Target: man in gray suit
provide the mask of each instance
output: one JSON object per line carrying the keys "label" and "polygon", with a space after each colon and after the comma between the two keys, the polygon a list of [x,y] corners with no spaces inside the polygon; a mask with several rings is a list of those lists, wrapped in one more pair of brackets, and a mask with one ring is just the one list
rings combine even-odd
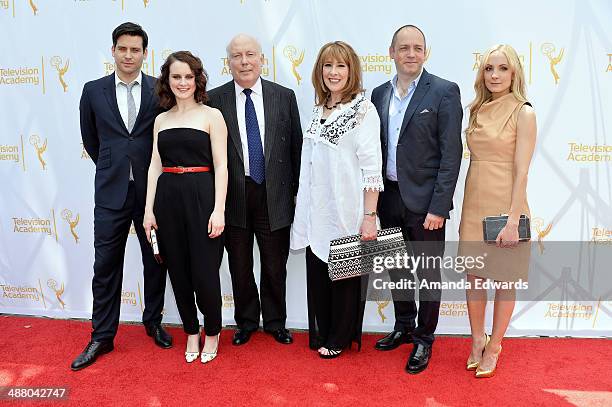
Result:
{"label": "man in gray suit", "polygon": [[[383,156],[383,173],[385,177],[385,189],[377,202],[382,228],[401,227],[405,240],[409,241],[415,255],[442,256],[444,251],[445,223],[453,207],[452,200],[460,169],[462,149],[461,133],[462,111],[459,88],[456,84],[433,75],[423,69],[426,53],[426,45],[424,33],[417,26],[407,25],[400,28],[394,33],[389,50],[391,57],[395,63],[397,74],[392,80],[381,85],[373,90],[371,99],[381,119],[381,141]],[[414,343],[413,349],[406,365],[406,371],[412,374],[422,372],[428,365],[438,319],[440,300],[440,290],[420,290],[418,311],[412,292],[392,291],[395,311],[395,326],[392,332],[377,342],[376,350],[393,350],[403,343]],[[436,282],[440,280],[440,265],[426,269],[422,267],[416,272],[420,281]],[[407,276],[390,273],[391,278],[395,280]]]}
{"label": "man in gray suit", "polygon": [[[291,90],[260,78],[263,59],[261,45],[251,36],[240,34],[231,40],[227,47],[227,55],[233,80],[209,92],[209,104],[222,112],[228,129],[228,172],[229,178],[226,209],[225,246],[227,251],[235,305],[235,320],[238,326],[233,339],[233,345],[245,344],[259,327],[260,311],[263,318],[263,328],[280,343],[289,344],[293,341],[291,334],[285,329],[286,315],[286,264],[289,252],[289,233],[294,214],[295,196],[297,192],[302,141],[302,134],[295,93]],[[260,283],[261,301],[253,273],[253,237],[256,237],[260,252],[261,274]]]}

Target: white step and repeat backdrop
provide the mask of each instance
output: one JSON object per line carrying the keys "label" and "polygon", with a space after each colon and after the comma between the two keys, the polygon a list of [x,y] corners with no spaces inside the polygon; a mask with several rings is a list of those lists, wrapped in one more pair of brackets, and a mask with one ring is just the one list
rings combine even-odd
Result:
{"label": "white step and repeat backdrop", "polygon": [[[213,88],[231,79],[225,54],[226,43],[238,32],[249,32],[260,39],[265,53],[264,77],[296,90],[303,123],[308,121],[314,96],[309,77],[319,46],[333,39],[351,43],[360,55],[367,92],[392,77],[395,69],[387,51],[394,29],[408,23],[419,25],[427,35],[428,53],[427,70],[460,84],[464,106],[472,100],[474,75],[484,50],[500,41],[514,45],[524,62],[530,100],[537,111],[539,135],[528,191],[532,210],[533,232],[543,246],[552,241],[592,241],[595,245],[612,243],[612,144],[609,133],[612,126],[612,4],[607,0],[514,1],[510,7],[481,0],[420,2],[393,0],[382,2],[345,0],[332,1],[313,0],[0,0],[0,313],[30,314],[62,318],[89,318],[91,314],[91,283],[93,256],[93,187],[94,167],[81,145],[77,105],[84,82],[112,73],[111,32],[120,23],[131,20],[142,25],[149,34],[149,54],[142,70],[156,76],[165,57],[172,51],[187,49],[202,57]],[[509,331],[510,335],[612,336],[612,302],[605,298],[559,305],[559,301],[519,302]],[[142,269],[136,235],[131,233],[128,241],[121,309],[123,320],[140,321],[143,304]],[[304,253],[290,256],[287,299],[289,327],[307,327]],[[465,302],[443,302],[438,333],[468,333],[469,329]],[[387,331],[393,326],[393,305],[387,302],[370,302],[366,310],[365,331]],[[452,217],[448,225],[448,240],[456,240],[469,153],[466,149]],[[233,300],[226,258],[221,269],[224,323],[233,324]],[[180,323],[169,283],[164,321]]]}

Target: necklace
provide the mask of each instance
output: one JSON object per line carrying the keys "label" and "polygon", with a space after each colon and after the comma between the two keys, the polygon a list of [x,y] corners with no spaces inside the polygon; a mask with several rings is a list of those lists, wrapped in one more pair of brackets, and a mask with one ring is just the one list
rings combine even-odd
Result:
{"label": "necklace", "polygon": [[332,107],[328,106],[329,97],[325,100],[324,107],[328,109],[328,110],[332,110],[336,108],[341,102],[341,101],[336,102]]}

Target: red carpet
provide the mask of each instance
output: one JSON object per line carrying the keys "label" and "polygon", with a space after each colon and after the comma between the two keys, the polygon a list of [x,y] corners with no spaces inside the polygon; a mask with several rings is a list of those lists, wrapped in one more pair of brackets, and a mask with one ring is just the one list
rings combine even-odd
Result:
{"label": "red carpet", "polygon": [[390,406],[503,406],[507,405],[612,406],[612,341],[603,339],[506,339],[497,374],[493,379],[477,379],[463,368],[470,346],[467,338],[438,336],[434,347],[432,360],[427,371],[415,376],[403,372],[411,344],[390,352],[378,352],[372,348],[379,335],[364,335],[362,352],[352,350],[333,360],[323,360],[307,348],[307,334],[294,333],[295,344],[287,346],[277,344],[269,335],[258,332],[246,346],[236,347],[231,345],[232,330],[222,331],[219,357],[206,366],[198,362],[188,365],[183,360],[185,337],[181,328],[170,328],[176,344],[169,351],[157,348],[139,325],[121,325],[115,343],[115,351],[103,356],[93,365],[79,372],[69,370],[70,361],[84,348],[89,338],[90,322],[0,316],[0,386],[67,386],[70,390],[69,401],[51,402],[8,402],[0,399],[0,405],[157,406],[177,405],[184,406],[211,405],[216,406],[259,405],[356,406],[367,405]]}

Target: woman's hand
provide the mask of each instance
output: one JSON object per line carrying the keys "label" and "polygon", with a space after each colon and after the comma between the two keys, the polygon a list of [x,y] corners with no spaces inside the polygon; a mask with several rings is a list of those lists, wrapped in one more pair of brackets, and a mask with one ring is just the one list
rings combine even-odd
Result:
{"label": "woman's hand", "polygon": [[154,214],[151,212],[146,212],[145,210],[145,213],[143,221],[143,225],[146,235],[148,241],[151,242],[150,232],[152,228],[156,230],[158,229],[158,228]]}
{"label": "woman's hand", "polygon": [[223,233],[225,224],[224,219],[224,213],[219,211],[213,211],[210,217],[208,224],[208,232],[210,238],[215,238],[219,236]]}
{"label": "woman's hand", "polygon": [[364,217],[360,228],[361,240],[364,241],[376,240],[377,236],[376,216],[364,215]]}
{"label": "woman's hand", "polygon": [[512,248],[517,246],[519,242],[518,224],[515,225],[507,223],[502,229],[499,233],[496,239],[496,247]]}

